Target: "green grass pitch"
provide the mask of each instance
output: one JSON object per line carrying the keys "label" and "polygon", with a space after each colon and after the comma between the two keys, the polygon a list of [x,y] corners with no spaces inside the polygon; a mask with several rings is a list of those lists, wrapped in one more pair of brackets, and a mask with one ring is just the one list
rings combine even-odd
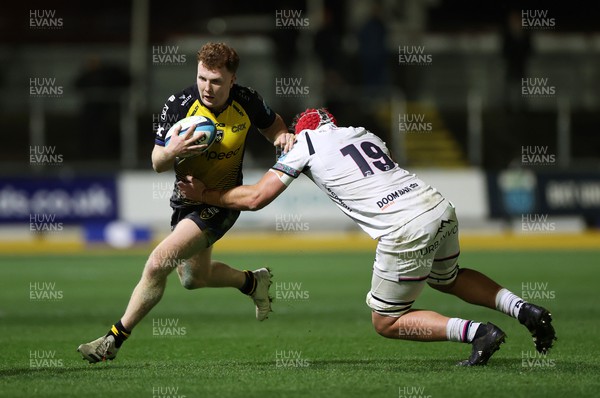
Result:
{"label": "green grass pitch", "polygon": [[457,299],[426,288],[414,307],[433,309],[446,315],[494,322],[507,332],[507,341],[484,368],[461,368],[453,365],[468,356],[471,346],[450,342],[422,343],[384,339],[374,332],[364,298],[369,287],[373,253],[320,253],[296,252],[286,254],[217,254],[213,257],[239,268],[271,267],[275,275],[272,294],[279,298],[268,321],[256,322],[252,302],[234,289],[206,289],[187,291],[180,286],[176,274],[172,274],[163,300],[133,332],[115,361],[90,365],[80,359],[75,347],[100,336],[121,315],[145,261],[145,255],[111,253],[64,256],[0,256],[0,328],[2,359],[0,363],[0,397],[90,397],[113,396],[156,398],[175,397],[426,397],[431,398],[476,396],[497,397],[567,397],[598,396],[600,367],[598,333],[600,322],[597,287],[600,276],[600,251],[483,251],[462,253],[460,264],[484,272],[514,292],[531,297],[552,311],[559,340],[547,358],[536,357],[531,337],[517,321],[492,310],[472,306]]}

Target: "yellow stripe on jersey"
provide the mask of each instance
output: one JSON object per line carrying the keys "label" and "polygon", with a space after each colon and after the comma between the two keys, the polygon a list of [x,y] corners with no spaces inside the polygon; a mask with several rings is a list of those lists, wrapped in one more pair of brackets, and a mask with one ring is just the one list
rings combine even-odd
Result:
{"label": "yellow stripe on jersey", "polygon": [[197,115],[204,116],[214,121],[217,127],[217,137],[209,149],[201,155],[190,158],[181,159],[175,166],[176,174],[181,177],[191,175],[201,180],[210,188],[226,189],[236,186],[241,172],[246,137],[251,123],[246,111],[238,102],[234,101],[221,113],[217,117],[197,99],[190,107],[186,117]]}

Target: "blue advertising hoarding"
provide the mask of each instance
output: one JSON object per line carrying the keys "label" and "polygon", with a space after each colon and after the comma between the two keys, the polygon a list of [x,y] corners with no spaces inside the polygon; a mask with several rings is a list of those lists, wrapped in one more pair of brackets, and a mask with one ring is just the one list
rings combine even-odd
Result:
{"label": "blue advertising hoarding", "polygon": [[554,215],[577,215],[587,217],[591,219],[600,219],[600,173],[596,172],[556,171],[548,171],[524,169],[510,169],[499,172],[491,172],[487,174],[487,178],[490,215],[494,217],[508,217],[531,213]]}
{"label": "blue advertising hoarding", "polygon": [[72,178],[46,177],[0,178],[0,223],[23,223],[57,221],[68,224],[91,223],[89,222],[104,223],[118,219],[118,203],[115,177],[76,177]]}

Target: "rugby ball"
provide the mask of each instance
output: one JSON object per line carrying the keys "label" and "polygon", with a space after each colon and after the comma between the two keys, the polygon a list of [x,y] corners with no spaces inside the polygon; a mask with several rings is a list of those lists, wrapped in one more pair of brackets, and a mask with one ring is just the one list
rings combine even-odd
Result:
{"label": "rugby ball", "polygon": [[214,122],[209,118],[202,116],[191,116],[180,120],[173,124],[166,134],[165,141],[165,146],[168,146],[171,138],[177,127],[180,126],[179,135],[185,134],[192,125],[197,124],[193,134],[194,135],[200,138],[194,143],[198,145],[205,144],[209,145],[203,150],[203,152],[209,148],[215,140],[217,134]]}

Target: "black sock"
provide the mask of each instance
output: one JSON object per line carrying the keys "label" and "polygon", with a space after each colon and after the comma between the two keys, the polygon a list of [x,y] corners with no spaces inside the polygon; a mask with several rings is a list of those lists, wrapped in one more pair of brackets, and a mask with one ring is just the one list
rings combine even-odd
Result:
{"label": "black sock", "polygon": [[245,281],[243,285],[239,290],[243,293],[247,295],[252,295],[254,292],[256,288],[256,279],[252,271],[244,270],[245,275],[246,277]]}
{"label": "black sock", "polygon": [[109,335],[113,335],[115,339],[115,345],[118,349],[122,345],[125,340],[130,336],[131,332],[126,329],[125,329],[120,320],[118,322],[113,325],[107,334],[107,336]]}

